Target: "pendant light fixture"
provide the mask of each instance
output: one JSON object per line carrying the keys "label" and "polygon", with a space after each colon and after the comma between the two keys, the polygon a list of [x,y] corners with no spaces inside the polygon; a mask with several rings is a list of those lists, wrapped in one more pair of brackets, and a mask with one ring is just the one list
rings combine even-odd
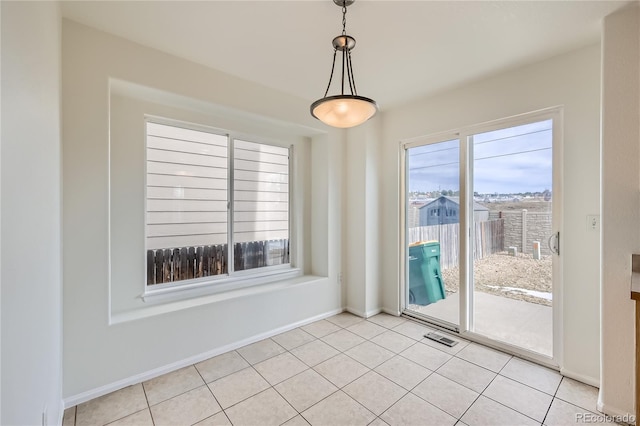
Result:
{"label": "pendant light fixture", "polygon": [[[342,8],[342,24],[343,28],[342,34],[334,38],[332,42],[334,49],[333,62],[328,85],[323,98],[312,103],[310,108],[312,116],[333,127],[344,128],[354,127],[363,123],[375,115],[378,109],[376,102],[368,97],[358,96],[353,72],[351,56],[351,51],[355,47],[356,41],[353,37],[346,34],[346,17],[347,7],[353,4],[355,0],[333,0],[334,3]],[[339,95],[327,96],[332,82],[338,50],[342,55],[342,64],[341,91]],[[349,94],[345,94],[345,86],[348,86]]]}

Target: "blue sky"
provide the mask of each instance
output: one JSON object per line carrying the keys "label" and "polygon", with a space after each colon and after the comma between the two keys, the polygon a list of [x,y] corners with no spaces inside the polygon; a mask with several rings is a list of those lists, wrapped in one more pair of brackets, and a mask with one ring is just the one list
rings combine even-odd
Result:
{"label": "blue sky", "polygon": [[[552,187],[552,121],[549,120],[473,135],[474,177],[474,191],[482,194],[499,193],[541,192]],[[409,149],[408,154],[409,180],[409,191],[459,190],[459,158],[460,152],[458,139]]]}

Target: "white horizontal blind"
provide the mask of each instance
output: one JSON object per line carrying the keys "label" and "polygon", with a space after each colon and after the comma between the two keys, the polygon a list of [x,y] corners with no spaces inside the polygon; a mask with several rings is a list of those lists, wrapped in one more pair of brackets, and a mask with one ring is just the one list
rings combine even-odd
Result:
{"label": "white horizontal blind", "polygon": [[245,262],[236,262],[236,268],[247,269],[284,263],[288,263],[289,215],[289,149],[240,140],[234,140],[234,203],[233,240],[235,245],[260,241],[263,245],[257,249],[264,260],[256,264],[249,264]]}
{"label": "white horizontal blind", "polygon": [[154,249],[226,244],[228,235],[228,137],[204,131],[189,129],[147,121],[147,157],[146,242],[148,251]]}

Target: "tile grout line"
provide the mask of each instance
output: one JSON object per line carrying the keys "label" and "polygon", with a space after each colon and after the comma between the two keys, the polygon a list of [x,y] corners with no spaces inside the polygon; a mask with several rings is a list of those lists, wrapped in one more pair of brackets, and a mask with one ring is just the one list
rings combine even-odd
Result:
{"label": "tile grout line", "polygon": [[[121,417],[117,418],[106,423],[103,423],[102,426],[107,426],[113,423],[124,419],[132,415],[136,414],[145,410],[145,408],[144,408],[142,409],[141,409],[125,415]],[[149,406],[148,405],[146,409],[150,411],[149,412],[151,415],[151,411]],[[153,416],[152,418],[152,424],[153,422]]]}
{"label": "tile grout line", "polygon": [[[279,382],[274,385],[271,384],[259,371],[254,368],[257,373],[261,377],[269,384],[271,389],[283,399],[297,414],[289,419],[282,423],[283,424],[295,417],[301,414],[282,394],[275,389],[275,385],[279,384],[287,380],[292,377],[295,377],[295,375],[288,378]],[[270,389],[266,389],[250,397],[251,398]],[[298,359],[287,350],[285,348],[286,352],[284,353],[288,353],[296,359]],[[309,369],[308,368],[301,372],[297,374],[301,374]],[[305,363],[300,360],[304,365],[308,367]],[[245,401],[250,398],[247,398],[243,401]]]}
{"label": "tile grout line", "polygon": [[[212,393],[211,389],[209,388],[208,384],[204,379],[198,370],[195,366],[195,363],[191,365],[183,368],[187,368],[193,366],[194,366],[194,367],[198,373],[203,382],[203,384],[179,393],[172,396],[156,403],[152,406],[156,406],[164,403],[178,397],[186,394],[194,390],[198,389],[202,387],[207,387],[208,390]],[[152,405],[149,405],[148,398],[147,402],[148,408],[152,417],[152,421],[155,423],[153,420],[153,415],[151,409]],[[231,373],[223,377],[231,376],[230,375],[246,369],[252,366],[249,366],[237,371],[233,373]],[[215,397],[215,395],[213,395],[216,400],[220,406],[222,411],[224,411],[224,410]],[[146,397],[147,399],[146,395],[146,390],[145,392],[145,399]],[[143,385],[142,381],[140,384]],[[172,374],[170,373],[172,372],[168,373],[166,374]],[[213,383],[213,380],[212,382],[209,383]],[[144,390],[144,385],[143,388]],[[134,414],[136,413],[131,413]],[[117,419],[120,420],[122,419]]]}
{"label": "tile grout line", "polygon": [[[282,348],[286,350],[285,351],[285,352],[276,355],[259,362],[267,361],[265,360],[271,359],[279,355],[281,355],[285,353],[289,353],[291,355],[296,359],[297,359],[304,364],[307,368],[303,371],[282,381],[277,383],[276,385],[282,383],[287,380],[298,375],[302,374],[307,371],[310,370],[314,371],[315,373],[320,375],[322,378],[326,380],[330,383],[338,389],[332,393],[311,406],[307,408],[307,410],[313,406],[316,405],[327,398],[339,391],[343,391],[348,397],[349,395],[341,389],[345,388],[344,387],[363,376],[360,376],[353,380],[353,381],[346,384],[341,388],[341,387],[336,386],[336,384],[332,382],[325,377],[320,373],[315,370],[315,368],[310,366],[303,361],[297,357],[289,350]],[[286,398],[275,389],[275,385],[271,385],[261,373],[255,369],[254,365],[259,364],[257,363],[255,364],[250,364],[248,368],[250,367],[267,382],[272,389],[285,400],[285,402],[289,405],[296,411],[297,415],[301,415],[300,416],[307,421],[306,417],[294,407],[292,406]],[[348,355],[338,349],[323,341],[321,337],[316,337],[312,335],[314,338],[314,340],[298,346],[299,347],[309,343],[311,343],[316,340],[319,340],[326,344],[330,347],[338,351],[339,352],[335,355],[325,360],[320,363],[316,364],[316,366],[336,357],[341,354],[348,356]],[[227,408],[227,409],[232,407],[245,401],[252,397],[264,392],[265,391],[269,389],[265,389],[240,401],[228,407]],[[238,354],[244,359],[248,362],[242,355],[243,354]],[[323,337],[325,337],[331,334],[336,333],[334,332],[328,334]],[[335,324],[333,324],[339,327],[341,327],[339,325]],[[371,369],[369,369],[369,371],[374,371]],[[288,419],[287,421],[291,420],[292,419]],[[335,332],[339,331],[341,330],[338,330]],[[369,368],[367,367],[365,366],[365,368]],[[311,333],[307,333],[310,334],[311,336]],[[366,374],[365,372],[363,375]],[[296,348],[291,348],[294,349]]]}
{"label": "tile grout line", "polygon": [[344,352],[340,352],[340,353],[326,360],[319,364],[318,365],[337,357],[340,355],[343,355],[350,359],[366,368],[368,371],[341,386],[341,387],[326,377],[320,372],[312,368],[314,371],[323,377],[335,386],[340,390],[352,383],[369,372],[374,370],[352,358]]}
{"label": "tile grout line", "polygon": [[244,367],[230,373],[226,374],[223,375],[209,382],[207,382],[203,377],[202,379],[208,387],[208,384],[229,376],[245,369],[251,366],[236,350],[232,350],[205,360],[192,365],[196,368],[196,369],[200,375],[202,377],[202,375],[199,370],[197,366],[197,364],[199,364],[218,357],[224,355],[234,352],[245,362],[248,364]]}
{"label": "tile grout line", "polygon": [[[494,376],[487,386],[483,389],[469,406],[460,417],[458,420],[463,421],[461,420],[464,416],[478,400],[479,400],[480,396],[485,396],[484,397],[492,400],[493,402],[493,399],[487,397],[484,393],[493,382],[500,374],[500,373],[508,363],[513,357],[514,356],[510,356],[509,360],[505,363],[498,373]],[[465,360],[454,355],[457,358],[465,361],[467,360]],[[474,365],[476,364],[470,363]],[[491,370],[486,369],[489,371]],[[483,368],[485,367],[480,367]]]}
{"label": "tile grout line", "polygon": [[[421,397],[413,392],[413,390],[426,380],[429,377],[435,373],[435,371],[428,370],[432,372],[431,373],[406,393],[398,400],[396,401],[389,407],[380,414],[380,416],[385,413],[398,403],[401,399],[405,398],[409,394],[410,394],[439,410],[457,420],[455,424],[454,422],[454,426],[460,419],[450,413]],[[425,368],[427,367],[422,367]],[[402,388],[405,389],[407,388]]]}
{"label": "tile grout line", "polygon": [[[147,407],[129,414],[122,417],[109,422],[104,425],[105,426],[111,425],[112,424],[116,422],[124,419],[128,417],[142,412],[146,410],[148,410],[151,416],[151,412],[149,407]],[[152,422],[155,426],[155,424],[153,421],[153,416],[152,418]]]}
{"label": "tile grout line", "polygon": [[[335,355],[322,362],[317,364],[313,367],[308,367],[312,370],[317,374],[318,374],[338,389],[310,406],[304,410],[305,412],[312,408],[333,395],[339,392],[343,393],[359,405],[369,412],[375,416],[374,420],[380,416],[377,416],[367,408],[365,407],[343,390],[344,388],[366,374],[374,370],[369,368],[351,357],[339,349],[332,346],[328,343],[323,341],[321,338],[316,338],[339,352]],[[368,371],[349,382],[340,387],[319,372],[313,368],[340,355],[344,355],[368,369]],[[308,419],[301,413],[299,413],[302,417],[308,423],[310,423]],[[340,325],[334,324],[338,326]],[[344,330],[345,328],[341,328]],[[303,363],[305,362],[301,360]]]}
{"label": "tile grout line", "polygon": [[[564,376],[562,376],[562,380],[559,383],[556,389],[556,391],[553,397],[553,400],[559,400],[565,403],[573,406],[582,410],[595,414],[602,413],[597,410],[597,406],[595,410],[594,410],[583,407],[567,400],[557,396],[557,394],[562,383],[565,379],[568,379],[575,380]],[[582,382],[577,382],[580,383]],[[589,386],[591,385],[586,385]]]}
{"label": "tile grout line", "polygon": [[[342,388],[338,388],[339,391],[341,391],[357,403],[373,414],[376,417],[369,424],[373,422],[377,419],[389,409],[408,394],[411,392],[399,384],[375,370],[378,367],[396,356],[399,356],[399,353],[396,353],[386,348],[371,341],[374,338],[381,334],[385,333],[386,331],[384,331],[371,337],[370,339],[365,338],[365,337],[351,331],[346,328],[342,328],[366,340],[364,342],[360,343],[340,353],[344,355],[368,369],[369,371],[356,378],[350,382],[345,384]],[[386,409],[378,416],[358,401],[343,389],[348,386],[368,373],[373,372],[401,388],[405,392],[399,399],[395,401]],[[374,368],[370,368],[348,354],[346,352],[366,342],[369,342],[382,348],[392,353],[392,357],[375,366]],[[419,342],[415,341],[412,345],[405,349],[405,350],[413,346]],[[410,339],[415,340],[409,337],[410,336],[404,336]],[[391,328],[386,330],[391,332]],[[432,370],[426,369],[430,372]],[[353,325],[361,323],[359,322]],[[384,422],[381,418],[380,420]],[[383,327],[377,324],[376,325]],[[401,333],[397,333],[401,335]],[[340,349],[334,348],[338,350]]]}
{"label": "tile grout line", "polygon": [[235,350],[249,365],[253,367],[253,365],[263,362],[282,354],[283,352],[272,355],[253,364],[244,356],[240,353],[239,349],[245,348],[256,344],[259,343],[269,340],[280,348],[284,350],[286,352],[287,350],[276,342],[271,338],[269,337],[254,343],[247,345],[244,346]]}
{"label": "tile grout line", "polygon": [[[277,384],[276,385],[283,383],[288,380],[303,374],[308,371],[310,370],[314,372],[324,379],[325,380],[326,380],[337,388],[337,390],[324,398],[321,399],[318,403],[323,400],[327,398],[338,390],[340,390],[338,387],[319,373],[317,372],[311,367],[306,364],[308,368],[305,370],[289,378],[282,381]],[[289,402],[284,395],[283,395],[275,389],[275,385],[273,387],[276,392],[288,403],[293,407],[302,418],[306,420],[300,411]],[[307,408],[308,409],[312,407],[312,406],[317,404],[317,403]],[[288,421],[291,419],[287,420]]]}
{"label": "tile grout line", "polygon": [[[542,393],[545,395],[550,396],[555,399],[555,392],[557,392],[557,390],[552,394],[534,387],[528,384],[514,378],[500,374],[497,374],[504,378],[510,380],[527,387],[531,389]],[[562,378],[565,376],[561,376]]]}
{"label": "tile grout line", "polygon": [[373,415],[375,421],[375,417],[379,417],[369,409],[362,404],[346,392],[342,389],[339,389],[339,391],[342,391],[346,396],[352,400],[357,404]]}
{"label": "tile grout line", "polygon": [[[317,338],[314,340],[319,341],[333,349],[339,352],[338,353],[334,355],[333,355],[326,359],[318,363],[313,366],[309,366],[306,362],[294,354],[292,353],[290,354],[299,360],[310,368],[315,370],[314,367],[334,358],[342,353],[341,351],[337,349],[325,342],[320,338]],[[310,343],[314,343],[312,342],[307,342]]]}
{"label": "tile grout line", "polygon": [[144,382],[140,382],[141,386],[142,387],[145,398],[145,400],[147,404],[147,408],[149,411],[149,412],[151,419],[153,425],[155,426],[155,421],[153,417],[153,413],[152,413],[150,404],[149,403],[147,394],[146,390],[144,386]]}
{"label": "tile grout line", "polygon": [[[222,408],[222,404],[221,407],[224,412],[225,410],[225,415],[227,410],[241,403],[246,401],[254,396],[255,396],[269,389],[267,388],[261,390],[256,393],[249,396],[225,408]],[[243,371],[249,368],[253,369],[256,373],[256,374],[260,375],[267,384],[271,387],[270,383],[263,378],[258,371],[253,368],[253,366],[250,366],[238,371]],[[207,386],[208,388],[208,383]]]}
{"label": "tile grout line", "polygon": [[[508,363],[508,362],[515,357],[512,354],[509,359],[500,370],[496,375],[480,394],[476,400],[481,396],[483,396],[488,399],[492,401],[524,416],[538,423],[543,424],[546,417],[546,413],[541,422],[522,412],[488,396],[484,393],[488,388],[495,380],[499,376],[511,380],[507,377],[503,376],[500,374],[504,369]],[[553,402],[553,396],[551,402],[546,412],[547,414],[550,407]],[[524,384],[521,384],[535,390],[538,390]],[[547,395],[545,392],[539,391]],[[518,382],[514,380],[517,384]]]}
{"label": "tile grout line", "polygon": [[546,420],[548,416],[552,405],[556,398],[557,393],[563,380],[564,380],[564,376],[560,376],[562,377],[558,384],[552,397],[552,400],[550,405],[546,413],[542,423],[543,425]]}
{"label": "tile grout line", "polygon": [[[220,408],[222,413],[223,413],[229,422],[231,424],[232,424],[227,414],[209,386],[209,385],[204,378],[201,373],[196,366],[196,364],[193,364],[193,366],[204,383],[207,388],[207,389],[214,399]],[[198,422],[205,420],[214,416],[218,414],[219,413],[215,413],[210,416],[200,420]]]}
{"label": "tile grout line", "polygon": [[[519,411],[518,410],[508,406],[503,403],[492,398],[483,393],[479,396],[483,396],[488,399],[500,405],[526,417],[536,422],[541,424],[544,422],[544,418],[542,422],[541,422],[536,419],[535,419],[530,416]],[[549,406],[549,408],[551,404],[550,402]],[[545,417],[546,419],[546,414]]]}
{"label": "tile grout line", "polygon": [[[478,394],[472,403],[467,408],[462,414],[461,416],[457,418],[457,422],[461,420],[466,413],[476,402],[484,393],[485,389],[486,390],[499,374],[492,371],[476,364],[470,362],[462,358],[457,357],[456,354],[452,354],[446,353],[449,355],[452,355],[451,358],[441,365],[435,370],[427,370],[433,371],[428,376],[415,386],[411,389],[410,394],[411,393],[420,399],[432,405],[442,411],[450,415],[455,418],[455,416],[423,398],[416,394],[412,392],[429,377],[434,374],[438,374],[440,376],[457,384]],[[475,391],[467,386],[452,379],[442,375],[437,372],[443,366],[452,360],[454,358],[456,358],[470,363],[491,372],[492,373],[496,374],[485,388],[480,392]],[[421,366],[425,369],[427,367]],[[440,352],[447,353],[443,351],[442,351]],[[432,346],[426,345],[430,347]]]}
{"label": "tile grout line", "polygon": [[[329,379],[323,375],[319,372],[315,370],[315,367],[340,355],[344,355],[348,357],[348,355],[334,347],[323,341],[326,344],[336,350],[338,350],[337,354],[317,364],[313,367],[308,368],[313,371],[325,380],[332,384],[336,389],[335,391],[323,398],[318,401],[305,409],[304,412],[308,411],[308,410],[337,393],[341,391],[350,398],[354,399],[342,389],[347,386],[366,374],[370,371],[374,371],[372,369],[368,369],[369,371],[351,381],[340,387]],[[298,414],[308,423],[309,423],[308,419],[304,416],[303,412]],[[357,403],[362,406],[359,402],[354,400]],[[370,412],[367,408],[363,406],[366,410]],[[353,361],[357,362],[362,365],[362,364],[355,360]],[[317,340],[321,340],[321,338],[317,338]],[[365,368],[369,368],[366,365]],[[301,359],[300,361],[304,363]],[[296,356],[292,354],[294,357]],[[301,374],[303,373],[298,373]],[[296,376],[291,376],[294,377]]]}
{"label": "tile grout line", "polygon": [[[208,386],[206,382],[202,379],[203,383],[190,389],[184,391],[162,400],[157,402],[152,405],[156,406],[166,402],[179,396],[185,395],[185,394],[190,392],[203,386]],[[197,369],[193,364],[186,367],[167,373],[168,374],[174,373],[176,371],[193,366],[200,377],[202,378]],[[150,410],[152,406],[149,403],[146,394],[146,389],[145,392],[145,398],[147,398],[147,405]],[[143,382],[139,383],[145,388],[144,387]]]}
{"label": "tile grout line", "polygon": [[[453,356],[459,359],[481,368],[495,374],[507,379],[511,380],[517,383],[527,387],[531,389],[542,393],[548,396],[554,397],[556,391],[557,393],[557,388],[553,395],[541,390],[521,381],[501,374],[504,369],[509,362],[515,358],[522,359],[510,354],[510,358],[500,370],[499,372],[493,371],[485,367],[470,361],[463,358],[458,357],[455,355]],[[565,376],[560,376],[563,378]]]}

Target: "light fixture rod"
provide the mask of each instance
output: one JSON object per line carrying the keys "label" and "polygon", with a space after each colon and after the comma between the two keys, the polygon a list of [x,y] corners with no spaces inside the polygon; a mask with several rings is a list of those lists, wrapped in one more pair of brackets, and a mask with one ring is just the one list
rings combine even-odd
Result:
{"label": "light fixture rod", "polygon": [[344,95],[344,83],[345,77],[344,79],[345,71],[345,66],[346,50],[343,50],[342,61],[342,71],[341,94]]}
{"label": "light fixture rod", "polygon": [[332,81],[333,73],[334,75],[335,62],[336,58],[337,50],[338,49],[334,48],[334,54],[333,59],[331,72],[329,82],[327,88],[323,97],[327,97]]}
{"label": "light fixture rod", "polygon": [[349,80],[349,84],[352,96],[353,95],[357,95],[357,91],[355,85],[355,79],[353,73],[351,55],[350,49],[347,53],[348,76]]}

